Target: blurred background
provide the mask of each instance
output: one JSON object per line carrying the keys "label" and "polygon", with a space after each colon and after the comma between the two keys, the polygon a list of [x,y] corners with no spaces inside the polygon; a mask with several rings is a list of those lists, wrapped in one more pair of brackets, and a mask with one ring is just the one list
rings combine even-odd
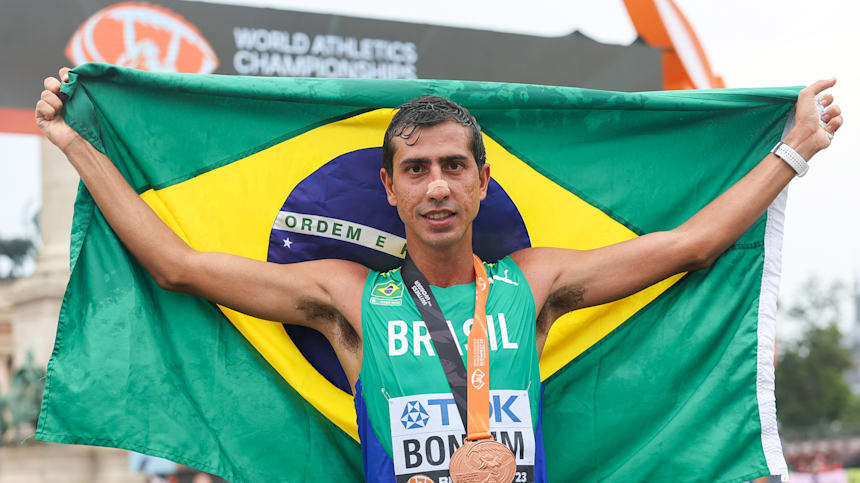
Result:
{"label": "blurred background", "polygon": [[[61,154],[39,136],[32,115],[44,78],[64,65],[101,61],[150,70],[241,75],[394,78],[439,78],[552,84],[610,90],[635,91],[808,85],[820,78],[838,77],[834,93],[848,120],[830,148],[816,156],[809,175],[791,184],[785,234],[778,334],[777,399],[784,449],[795,481],[860,481],[860,418],[860,236],[857,150],[860,146],[853,118],[860,110],[860,65],[855,60],[860,38],[852,1],[761,0],[757,1],[635,0],[506,2],[437,0],[430,5],[402,2],[327,0],[232,0],[206,1],[154,0],[149,2],[4,0],[0,8],[0,162],[0,483],[20,482],[219,481],[213,477],[165,461],[111,449],[46,444],[34,441],[33,434],[68,270],[69,229],[78,179]],[[359,43],[370,38],[371,51],[359,52]],[[326,50],[313,48],[318,37],[325,37]]]}

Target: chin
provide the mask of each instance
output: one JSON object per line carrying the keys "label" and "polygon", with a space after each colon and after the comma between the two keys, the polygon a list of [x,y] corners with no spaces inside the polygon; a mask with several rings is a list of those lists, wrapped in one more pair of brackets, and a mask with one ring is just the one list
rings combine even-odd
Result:
{"label": "chin", "polygon": [[444,248],[456,245],[462,240],[464,234],[461,233],[445,232],[439,233],[428,233],[421,237],[421,241],[426,245],[436,248]]}

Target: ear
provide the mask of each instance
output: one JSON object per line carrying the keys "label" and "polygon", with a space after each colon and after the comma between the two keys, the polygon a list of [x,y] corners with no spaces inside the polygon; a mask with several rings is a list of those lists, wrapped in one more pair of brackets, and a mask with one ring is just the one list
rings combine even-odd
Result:
{"label": "ear", "polygon": [[392,206],[397,206],[397,202],[393,187],[393,176],[384,168],[380,168],[380,177],[381,181],[385,188],[388,202]]}
{"label": "ear", "polygon": [[479,174],[481,186],[481,193],[480,200],[484,200],[486,198],[487,194],[490,177],[490,165],[486,161],[484,165],[483,165]]}

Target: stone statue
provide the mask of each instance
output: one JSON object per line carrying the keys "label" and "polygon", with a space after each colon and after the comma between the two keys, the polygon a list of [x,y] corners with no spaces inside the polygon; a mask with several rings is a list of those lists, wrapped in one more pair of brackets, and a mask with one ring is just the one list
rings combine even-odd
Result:
{"label": "stone statue", "polygon": [[15,439],[20,439],[22,427],[26,427],[25,431],[34,431],[39,416],[45,381],[45,371],[34,363],[32,353],[28,353],[26,362],[13,373],[9,392],[5,397],[10,416],[10,426],[16,430]]}

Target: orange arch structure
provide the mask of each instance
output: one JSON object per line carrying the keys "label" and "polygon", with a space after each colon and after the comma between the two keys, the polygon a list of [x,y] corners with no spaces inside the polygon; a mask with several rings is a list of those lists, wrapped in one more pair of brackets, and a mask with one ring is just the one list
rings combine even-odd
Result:
{"label": "orange arch structure", "polygon": [[725,87],[723,79],[713,73],[705,53],[692,27],[673,0],[623,0],[635,28],[642,39],[650,46],[662,49],[664,89],[705,89]]}

